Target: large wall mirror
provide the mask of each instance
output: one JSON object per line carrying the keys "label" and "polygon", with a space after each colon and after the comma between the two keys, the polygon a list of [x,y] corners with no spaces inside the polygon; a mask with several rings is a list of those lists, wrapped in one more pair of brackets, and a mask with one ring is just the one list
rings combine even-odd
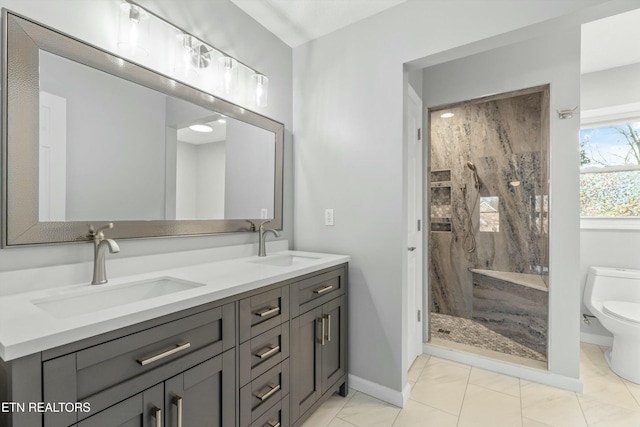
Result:
{"label": "large wall mirror", "polygon": [[[3,246],[88,240],[88,225],[115,222],[110,237],[122,238],[206,234],[252,230],[259,221],[271,219],[271,227],[282,229],[282,178],[284,125],[162,75],[3,9],[3,42],[4,54],[2,90]],[[193,131],[193,125],[204,125],[205,132]]]}

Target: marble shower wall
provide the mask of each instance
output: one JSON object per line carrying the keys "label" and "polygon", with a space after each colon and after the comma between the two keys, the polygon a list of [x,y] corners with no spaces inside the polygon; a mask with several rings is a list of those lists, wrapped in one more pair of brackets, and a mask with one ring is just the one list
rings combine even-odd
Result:
{"label": "marble shower wall", "polygon": [[[548,264],[548,158],[549,110],[548,87],[544,86],[466,102],[430,111],[430,167],[429,210],[431,216],[430,249],[430,282],[433,305],[431,311],[468,318],[472,317],[473,297],[470,268],[477,268],[520,273],[538,274],[546,271]],[[473,173],[466,165],[469,160],[475,165],[482,186],[479,191],[474,187]],[[469,214],[472,220],[476,249],[470,253],[464,248],[471,246],[470,236],[466,233],[469,228]],[[450,208],[443,207],[442,195],[450,187]],[[450,182],[442,181],[440,177],[445,176],[450,169]],[[454,113],[452,118],[439,117],[446,112]]]}

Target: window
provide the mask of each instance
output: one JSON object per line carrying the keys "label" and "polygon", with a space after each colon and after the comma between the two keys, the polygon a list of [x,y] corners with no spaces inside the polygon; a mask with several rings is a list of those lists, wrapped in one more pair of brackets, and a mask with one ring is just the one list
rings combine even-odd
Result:
{"label": "window", "polygon": [[590,125],[583,127],[580,133],[580,157],[581,165],[580,188],[580,215],[584,218],[640,218],[640,119],[601,125]]}
{"label": "window", "polygon": [[496,196],[480,197],[480,219],[479,232],[499,232],[499,197]]}

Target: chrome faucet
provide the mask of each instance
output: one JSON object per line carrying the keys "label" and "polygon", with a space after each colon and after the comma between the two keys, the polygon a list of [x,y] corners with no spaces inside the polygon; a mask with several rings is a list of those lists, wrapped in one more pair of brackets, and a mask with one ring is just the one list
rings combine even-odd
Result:
{"label": "chrome faucet", "polygon": [[93,238],[94,248],[94,261],[93,278],[91,283],[92,285],[103,284],[108,282],[106,275],[105,258],[106,249],[108,248],[110,253],[117,253],[121,250],[115,240],[111,239],[105,238],[103,231],[104,230],[113,228],[113,223],[108,223],[108,224],[96,230],[91,225],[89,229],[89,236]]}
{"label": "chrome faucet", "polygon": [[265,246],[266,234],[271,231],[276,237],[280,236],[276,230],[272,229],[264,229],[264,225],[272,221],[268,220],[261,223],[259,230],[259,247],[258,256],[262,257],[266,256],[266,250]]}

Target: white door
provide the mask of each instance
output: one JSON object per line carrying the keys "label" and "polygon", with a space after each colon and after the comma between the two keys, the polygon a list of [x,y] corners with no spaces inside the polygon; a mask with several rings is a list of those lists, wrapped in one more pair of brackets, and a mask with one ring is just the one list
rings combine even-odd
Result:
{"label": "white door", "polygon": [[407,257],[408,305],[408,309],[407,366],[411,366],[416,357],[423,353],[422,322],[424,315],[422,304],[422,294],[423,290],[422,269],[423,264],[422,260],[423,248],[422,230],[423,226],[422,215],[422,119],[422,101],[409,85],[408,89],[407,110],[406,118],[407,122],[407,166],[406,170],[407,176],[407,231],[408,252]]}
{"label": "white door", "polygon": [[66,99],[43,91],[40,94],[39,175],[39,221],[64,221],[66,217]]}

